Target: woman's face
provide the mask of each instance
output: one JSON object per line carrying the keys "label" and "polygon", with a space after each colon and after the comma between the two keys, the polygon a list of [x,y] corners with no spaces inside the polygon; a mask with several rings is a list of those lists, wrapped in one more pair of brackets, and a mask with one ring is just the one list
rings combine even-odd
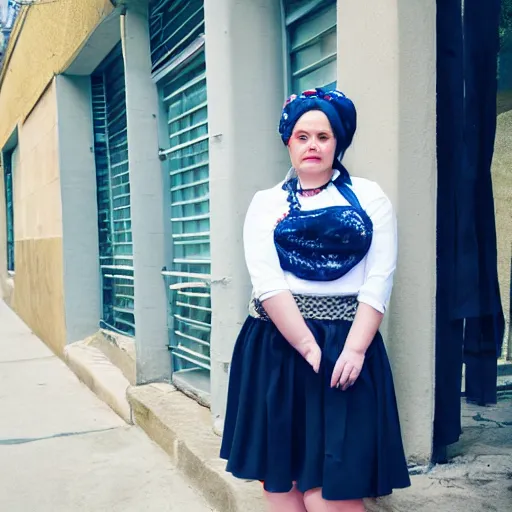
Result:
{"label": "woman's face", "polygon": [[288,145],[289,152],[292,165],[299,174],[318,174],[331,171],[335,156],[336,142],[330,123],[327,117],[323,112],[316,110],[312,110],[307,112],[297,121],[290,139]]}

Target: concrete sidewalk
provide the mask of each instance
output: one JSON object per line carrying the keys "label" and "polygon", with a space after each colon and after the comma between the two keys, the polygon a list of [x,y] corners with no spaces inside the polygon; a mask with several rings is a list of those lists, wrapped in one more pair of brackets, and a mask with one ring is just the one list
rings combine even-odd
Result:
{"label": "concrete sidewalk", "polygon": [[0,302],[0,510],[7,512],[118,512],[162,511],[181,512],[205,512],[213,510],[184,478],[165,453],[137,427],[128,425],[78,380],[65,364],[40,342],[4,303]]}
{"label": "concrete sidewalk", "polygon": [[[450,447],[451,463],[428,468],[425,472],[411,476],[412,487],[397,491],[391,496],[375,500],[367,500],[366,506],[369,512],[512,512],[512,393],[504,392],[496,406],[478,407],[463,403],[463,433],[460,442]],[[264,508],[261,498],[261,485],[234,479],[224,472],[225,463],[218,458],[220,439],[215,440],[211,433],[211,419],[205,410],[167,384],[151,384],[146,386],[130,387],[128,394],[134,419],[140,426],[176,460],[181,470],[192,478],[212,503],[224,503],[219,512],[262,512]]]}
{"label": "concrete sidewalk", "polygon": [[[220,438],[213,433],[210,412],[165,382],[133,387],[116,367],[89,342],[68,346],[66,360],[79,376],[118,412],[118,416],[81,384],[66,366],[38,341],[4,304],[0,303],[0,511],[70,512],[81,511],[142,511],[203,512],[214,508],[219,512],[263,512],[261,484],[234,479],[224,471],[225,462],[219,459]],[[451,447],[452,463],[430,468],[427,472],[412,476],[412,486],[389,497],[367,502],[368,512],[512,512],[512,392],[502,392],[497,406],[484,408],[463,404],[463,435],[460,442]],[[120,417],[130,418],[168,453],[163,453],[136,427],[127,425]],[[190,482],[211,505],[206,505],[190,487]]]}

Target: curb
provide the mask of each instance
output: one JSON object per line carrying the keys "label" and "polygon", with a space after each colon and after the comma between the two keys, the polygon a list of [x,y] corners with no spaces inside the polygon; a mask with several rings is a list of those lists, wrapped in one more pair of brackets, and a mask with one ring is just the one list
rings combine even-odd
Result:
{"label": "curb", "polygon": [[108,405],[125,421],[129,424],[133,424],[131,408],[126,397],[126,392],[130,383],[120,370],[114,365],[102,351],[90,345],[88,340],[84,340],[67,346],[64,351],[64,358],[67,364],[80,380],[88,387],[103,401]]}
{"label": "curb", "polygon": [[166,451],[180,470],[204,496],[210,505],[220,512],[262,512],[264,508],[260,483],[238,480],[225,472],[225,462],[219,458],[221,439],[212,431],[210,411],[185,396],[170,385],[158,383],[135,387],[128,387],[127,396],[132,409],[134,421],[158,444]]}
{"label": "curb", "polygon": [[89,339],[89,344],[103,352],[108,359],[117,367],[119,368],[131,385],[136,385],[136,360],[135,343],[134,339],[126,336],[103,329],[102,329]]}

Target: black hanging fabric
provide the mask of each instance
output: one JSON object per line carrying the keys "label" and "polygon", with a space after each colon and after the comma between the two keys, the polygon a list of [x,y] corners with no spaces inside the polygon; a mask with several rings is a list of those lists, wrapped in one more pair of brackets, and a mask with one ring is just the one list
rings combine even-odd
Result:
{"label": "black hanging fabric", "polygon": [[449,444],[457,440],[460,435],[460,389],[462,371],[463,322],[453,317],[455,299],[454,294],[455,259],[456,251],[456,222],[457,216],[455,194],[458,178],[462,173],[464,95],[463,64],[463,41],[461,0],[437,0],[437,165],[438,169],[437,202],[437,282],[436,305],[435,415],[434,420],[434,446]]}
{"label": "black hanging fabric", "polygon": [[490,167],[492,159],[496,126],[497,59],[500,0],[465,0],[463,16],[461,0],[437,0],[437,145],[438,167],[437,236],[436,357],[436,383],[434,433],[434,446],[439,447],[456,442],[461,434],[460,399],[462,361],[466,362],[466,393],[468,400],[483,404],[496,402],[497,356],[501,350],[504,324],[498,286],[495,219]]}
{"label": "black hanging fabric", "polygon": [[[504,322],[497,271],[497,248],[492,181],[490,172],[494,148],[496,127],[497,57],[499,50],[499,22],[501,6],[501,0],[487,0],[484,4],[478,0],[465,0],[464,27],[465,62],[465,149],[467,174],[474,188],[475,245],[478,263],[477,278],[473,280],[474,289],[459,288],[458,307],[455,314],[467,318],[465,330],[464,359],[466,366],[466,395],[468,399],[482,405],[496,402],[497,356],[501,353],[504,330]],[[468,282],[467,276],[462,275],[463,282]],[[460,260],[461,267],[464,256]]]}

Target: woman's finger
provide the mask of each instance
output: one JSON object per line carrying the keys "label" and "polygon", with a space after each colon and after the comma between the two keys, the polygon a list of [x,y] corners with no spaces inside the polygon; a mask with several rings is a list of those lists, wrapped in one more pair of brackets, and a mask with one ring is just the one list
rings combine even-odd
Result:
{"label": "woman's finger", "polygon": [[353,368],[348,379],[346,384],[345,385],[342,389],[344,391],[353,385],[356,381],[360,373],[359,369],[355,367],[353,367]]}
{"label": "woman's finger", "polygon": [[340,377],[341,377],[346,361],[342,358],[338,358],[333,371],[331,379],[331,387],[339,386]]}
{"label": "woman's finger", "polygon": [[312,366],[316,374],[317,372],[318,374],[320,368],[322,353],[321,354],[321,350],[319,347],[315,350],[313,362]]}
{"label": "woman's finger", "polygon": [[354,367],[352,363],[347,362],[344,367],[339,382],[341,389],[345,389],[346,386],[352,371]]}
{"label": "woman's finger", "polygon": [[321,361],[321,349],[317,346],[310,351],[308,353],[305,358],[306,360],[311,366],[315,372],[316,373],[318,373]]}

